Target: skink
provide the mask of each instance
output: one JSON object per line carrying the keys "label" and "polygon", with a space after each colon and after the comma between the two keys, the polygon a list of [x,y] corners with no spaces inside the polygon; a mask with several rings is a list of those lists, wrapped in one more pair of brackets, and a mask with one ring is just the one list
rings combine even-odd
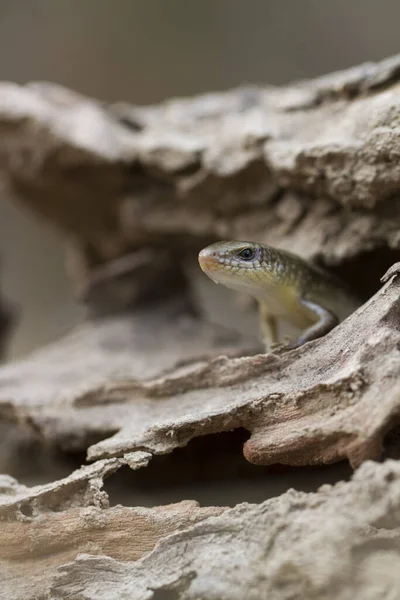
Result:
{"label": "skink", "polygon": [[267,349],[271,341],[274,348],[278,343],[278,320],[283,320],[301,329],[302,333],[297,338],[282,346],[287,350],[296,348],[327,333],[361,305],[361,300],[351,293],[344,284],[330,274],[287,251],[252,242],[222,241],[204,248],[199,254],[199,263],[201,268],[213,281],[235,290],[248,293],[257,299],[259,304],[260,323]]}

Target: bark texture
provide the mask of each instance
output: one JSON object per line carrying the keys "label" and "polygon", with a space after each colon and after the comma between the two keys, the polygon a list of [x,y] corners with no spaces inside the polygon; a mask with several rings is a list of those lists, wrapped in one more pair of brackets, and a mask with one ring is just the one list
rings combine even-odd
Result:
{"label": "bark texture", "polygon": [[[5,474],[0,481],[0,564],[5,598],[154,598],[316,598],[396,598],[399,582],[394,565],[399,556],[400,468],[396,461],[368,462],[398,451],[396,427],[400,416],[400,276],[399,57],[283,88],[254,87],[168,102],[156,107],[107,106],[52,84],[0,85],[0,169],[13,194],[66,233],[69,240],[69,265],[78,292],[92,310],[92,319],[65,339],[0,369],[0,421],[32,431],[43,446],[69,453],[85,453],[92,463],[57,481],[30,489]],[[263,355],[256,339],[208,323],[195,303],[186,266],[205,243],[223,238],[252,239],[286,248],[332,268],[366,298],[365,304],[327,336],[290,353]],[[202,508],[192,502],[154,508],[111,506],[102,480],[122,468],[146,470],[155,455],[165,455],[207,434],[220,435],[235,428],[248,431],[242,453],[254,465],[321,465],[345,459],[358,469],[352,481],[323,487],[315,495],[292,491],[261,504]]]}
{"label": "bark texture", "polygon": [[276,600],[298,598],[309,600],[361,598],[367,600],[397,597],[400,581],[397,566],[399,555],[399,518],[400,476],[398,463],[389,462],[382,467],[367,462],[351,483],[322,487],[317,494],[307,495],[291,490],[280,497],[258,505],[242,504],[217,516],[210,516],[199,523],[163,540],[151,554],[135,562],[129,561],[122,563],[111,558],[82,555],[59,570],[51,589],[55,598],[67,598],[117,600],[124,592],[133,599],[174,598],[194,599],[203,598],[218,599],[222,597],[240,600],[244,598]]}

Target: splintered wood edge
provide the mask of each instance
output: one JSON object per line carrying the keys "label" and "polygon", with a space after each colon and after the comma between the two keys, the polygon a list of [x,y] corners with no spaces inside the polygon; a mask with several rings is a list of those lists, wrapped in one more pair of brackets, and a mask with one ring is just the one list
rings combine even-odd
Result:
{"label": "splintered wood edge", "polygon": [[[214,346],[216,329],[196,320],[188,321],[171,320],[171,314],[163,304],[148,310],[146,317],[140,311],[119,320],[117,330],[99,320],[93,323],[87,333],[42,350],[20,364],[5,366],[0,372],[0,409],[7,418],[26,422],[49,441],[74,449],[87,450],[87,440],[94,437],[102,440],[88,448],[88,459],[93,460],[120,457],[132,452],[143,451],[151,455],[164,454],[186,445],[195,437],[240,428],[248,429],[250,436],[244,447],[244,455],[250,462],[265,465],[279,463],[294,465],[325,464],[348,458],[355,467],[367,459],[380,457],[385,433],[397,424],[399,411],[399,279],[395,274],[376,295],[329,334],[295,351],[280,355],[237,356],[243,339],[237,340],[236,357],[220,356],[221,346]],[[161,370],[141,380],[139,374],[148,361],[153,361]],[[157,323],[158,338],[144,327],[146,320]],[[140,331],[139,346],[129,342],[137,325]],[[58,376],[64,379],[63,399],[59,398]],[[91,382],[83,377],[87,372],[86,361],[95,377]],[[102,346],[102,338],[108,351],[93,358]],[[18,380],[18,372],[24,381],[28,377],[27,387]],[[103,378],[101,385],[96,382],[98,372]],[[203,343],[202,357],[195,355]],[[162,340],[169,340],[168,353]],[[114,342],[120,346],[118,355],[114,349]],[[137,377],[129,376],[135,368]],[[53,378],[48,380],[49,368]],[[124,331],[130,334],[123,340]],[[149,339],[142,335],[148,331]],[[192,356],[187,354],[190,345]]]}
{"label": "splintered wood edge", "polygon": [[163,539],[150,554],[135,562],[116,561],[104,556],[82,555],[58,569],[49,589],[56,591],[60,599],[67,599],[84,588],[87,600],[98,600],[98,590],[101,585],[102,597],[111,600],[117,599],[122,591],[128,590],[131,600],[154,599],[166,595],[194,600],[200,597],[215,597],[215,593],[237,600],[247,597],[250,588],[255,599],[288,597],[307,598],[312,593],[315,597],[344,600],[348,597],[375,598],[391,593],[396,597],[399,581],[396,567],[399,559],[400,471],[398,462],[388,461],[384,464],[366,463],[350,482],[320,488],[317,493],[307,494],[293,490],[258,505],[242,504]]}
{"label": "splintered wood edge", "polygon": [[[365,597],[371,586],[367,573],[377,574],[372,583],[386,592],[394,577],[381,569],[376,550],[388,552],[396,565],[399,486],[398,464],[363,465],[352,481],[308,495],[292,491],[258,507],[242,505],[233,509],[201,509],[191,502],[155,509],[109,507],[102,480],[124,464],[141,467],[154,455],[187,444],[193,436],[242,426],[253,432],[244,452],[252,462],[319,463],[349,458],[355,466],[380,453],[383,435],[398,419],[399,286],[395,266],[384,289],[328,336],[284,357],[259,356],[240,359],[209,359],[163,374],[151,381],[120,384],[114,381],[102,388],[101,405],[97,388],[68,398],[62,409],[35,401],[31,407],[12,397],[1,408],[5,416],[24,421],[48,438],[86,426],[110,399],[113,411],[121,400],[128,410],[134,401],[180,406],[178,416],[167,409],[160,420],[136,430],[123,409],[119,433],[89,450],[95,461],[62,481],[29,489],[6,477],[1,479],[0,522],[1,581],[19,598],[53,592],[61,599],[82,593],[98,600],[99,586],[108,600],[129,589],[130,598],[151,598],[158,590],[193,598],[207,590],[222,589],[241,599],[260,577],[272,596],[288,584],[287,564],[291,566],[290,581],[298,598],[312,590],[321,596],[333,588],[336,600],[343,581],[355,587],[353,597]],[[132,107],[104,109],[96,102],[57,86],[0,84],[1,168],[17,195],[70,234],[77,235],[96,249],[100,261],[124,255],[126,247],[180,236],[202,240],[205,236],[257,236],[265,231],[270,241],[312,257],[321,252],[334,263],[371,248],[371,232],[375,244],[398,248],[398,199],[384,200],[398,189],[397,166],[386,161],[396,142],[393,108],[398,96],[399,57],[285,88],[249,89],[173,102],[146,109]],[[342,205],[353,207],[352,222],[335,221],[334,213]],[[220,125],[230,119],[233,138],[221,140]],[[124,196],[128,188],[144,190],[138,204]],[[77,166],[84,175],[71,189],[69,173]],[[200,141],[204,119],[212,124],[213,135]],[[321,130],[310,148],[313,123]],[[262,537],[253,550],[250,531]],[[26,373],[36,378],[34,357]],[[195,411],[185,415],[183,400]],[[191,131],[182,137],[180,121]],[[349,567],[358,577],[343,577]],[[289,212],[296,215],[294,223],[286,219]],[[171,206],[177,219],[170,224]],[[265,115],[275,127],[265,127]],[[159,133],[168,125],[168,137]],[[123,125],[130,119],[139,126]],[[78,406],[84,396],[87,408]],[[284,210],[289,202],[296,210]],[[138,208],[142,219],[137,227]]]}
{"label": "splintered wood edge", "polygon": [[[103,476],[117,467],[116,460],[80,469],[64,480],[35,488],[37,499],[44,493],[50,502],[38,514],[22,515],[8,513],[6,520],[0,521],[0,572],[3,590],[12,590],[13,598],[40,597],[50,593],[61,599],[73,597],[84,592],[85,598],[98,600],[99,585],[103,597],[112,600],[128,590],[131,600],[156,597],[156,592],[185,593],[189,600],[210,595],[218,588],[232,598],[243,598],[252,584],[256,599],[279,594],[290,578],[291,591],[298,597],[306,597],[311,585],[316,595],[334,599],[347,597],[350,588],[354,597],[367,597],[372,584],[379,597],[390,590],[398,590],[397,572],[399,533],[400,468],[397,461],[387,461],[383,464],[366,462],[349,482],[323,486],[315,493],[308,494],[292,490],[258,505],[242,504],[232,508],[200,507],[193,501],[149,509],[99,506],[96,497],[89,497],[93,482],[97,490]],[[24,492],[17,482],[0,480],[3,494],[0,500],[0,508],[8,494],[17,494],[12,510],[23,500]],[[77,480],[87,483],[86,507],[78,499],[79,491],[75,486]],[[56,508],[50,498],[70,495],[70,503]],[[387,569],[382,569],[382,551]]]}
{"label": "splintered wood edge", "polygon": [[[88,455],[91,460],[142,449],[155,454],[171,452],[174,448],[187,445],[194,437],[241,427],[249,430],[250,436],[244,447],[245,457],[251,462],[262,465],[280,463],[295,465],[330,463],[347,458],[355,467],[366,459],[377,458],[381,455],[383,437],[389,429],[397,424],[399,411],[399,376],[398,345],[400,341],[399,323],[399,280],[395,275],[374,297],[328,335],[297,350],[280,356],[262,355],[233,359],[215,359],[198,366],[188,374],[170,374],[131,388],[129,382],[109,390],[111,399],[114,394],[125,400],[127,406],[134,401],[157,402],[156,416],[142,429],[127,418],[117,434],[89,448]],[[96,394],[92,394],[92,402],[96,405]],[[375,402],[378,394],[381,402]]]}
{"label": "splintered wood edge", "polygon": [[131,455],[128,460],[111,459],[78,469],[65,479],[32,488],[21,485],[9,476],[0,476],[0,574],[3,590],[23,593],[27,584],[30,595],[42,593],[48,589],[51,580],[59,566],[75,559],[79,554],[89,552],[94,555],[105,555],[117,561],[135,561],[152,551],[161,539],[212,516],[216,516],[227,510],[222,507],[200,507],[196,501],[184,501],[170,505],[151,508],[133,508],[121,506],[109,507],[107,494],[102,490],[104,478],[108,477],[126,463],[132,468],[141,468],[151,456],[139,451]]}

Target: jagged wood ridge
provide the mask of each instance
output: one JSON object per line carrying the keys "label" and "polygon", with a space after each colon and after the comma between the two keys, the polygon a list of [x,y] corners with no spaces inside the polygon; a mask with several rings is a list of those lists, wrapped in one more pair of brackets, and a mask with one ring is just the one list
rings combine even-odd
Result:
{"label": "jagged wood ridge", "polygon": [[[213,597],[214,590],[239,598],[251,587],[254,598],[272,597],[345,598],[348,590],[369,600],[384,590],[398,590],[397,569],[382,570],[381,557],[398,562],[397,520],[398,463],[364,464],[353,481],[313,495],[290,493],[261,505],[203,509],[186,504],[158,509],[109,508],[101,480],[123,465],[144,469],[154,454],[169,453],[198,436],[243,427],[250,433],[243,452],[249,461],[259,464],[287,463],[293,465],[325,463],[348,458],[354,466],[381,455],[384,436],[399,422],[399,265],[393,267],[382,290],[326,337],[285,355],[260,355],[254,340],[211,325],[193,312],[181,264],[207,241],[217,238],[250,238],[284,247],[337,268],[367,295],[379,288],[379,276],[399,258],[399,58],[394,59],[282,88],[256,87],[174,101],[151,107],[107,106],[51,84],[20,86],[4,82],[0,87],[0,169],[13,194],[67,233],[74,251],[73,271],[77,282],[97,315],[106,312],[60,342],[0,369],[0,420],[27,425],[49,443],[70,451],[86,451],[93,464],[60,481],[31,490],[8,478],[1,480],[0,513],[3,545],[1,567],[9,598],[26,598],[28,594],[110,599],[125,592],[137,598],[155,598],[164,590],[172,597]],[[30,575],[24,580],[20,566],[29,554]],[[206,549],[216,545],[214,560],[202,556],[203,542]],[[53,548],[51,563],[45,547]],[[150,526],[152,536],[141,539]]]}

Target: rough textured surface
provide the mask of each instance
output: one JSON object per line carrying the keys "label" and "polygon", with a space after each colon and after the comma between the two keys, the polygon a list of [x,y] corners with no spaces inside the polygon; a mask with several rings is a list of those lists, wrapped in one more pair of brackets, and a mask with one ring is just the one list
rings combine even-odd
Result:
{"label": "rough textured surface", "polygon": [[361,598],[365,600],[397,599],[400,582],[398,567],[400,544],[400,466],[389,460],[385,465],[366,463],[351,482],[322,487],[318,493],[307,495],[291,490],[282,496],[259,505],[240,505],[163,540],[152,553],[136,562],[121,563],[106,557],[83,555],[60,569],[50,590],[55,598],[74,598],[81,600],[115,600],[125,594],[133,600],[168,598],[187,600],[228,598],[234,600],[242,598],[280,600],[313,600]]}
{"label": "rough textured surface", "polygon": [[[217,358],[222,354],[242,354],[251,349],[251,341],[199,320],[190,313],[178,298],[157,308],[143,309],[135,313],[95,320],[72,333],[66,339],[37,352],[25,360],[6,365],[0,372],[0,418],[9,422],[26,422],[49,441],[62,446],[66,450],[85,450],[93,440],[105,437],[119,430],[124,422],[135,423],[140,427],[153,420],[161,405],[157,398],[157,388],[161,396],[170,390],[183,391],[186,382],[199,381],[210,369],[209,359],[213,357],[217,365],[228,360]],[[170,416],[176,419],[183,409],[177,405],[170,410]]]}
{"label": "rough textured surface", "polygon": [[[150,509],[118,506],[109,507],[107,494],[102,490],[103,479],[117,470],[125,462],[115,459],[107,461],[99,461],[94,465],[83,467],[65,479],[47,485],[27,488],[8,476],[0,476],[0,598],[36,598],[45,594],[58,566],[74,558],[82,552],[104,555],[118,561],[136,560],[151,551],[158,541],[172,532],[176,532],[201,520],[222,513],[224,509],[215,507],[201,508],[194,502],[189,501],[167,506]],[[144,453],[137,453],[129,457],[129,465],[133,468],[144,466],[149,457]]]}
{"label": "rough textured surface", "polygon": [[[69,265],[81,294],[97,317],[59,343],[0,369],[0,422],[29,427],[47,447],[86,453],[93,462],[65,479],[30,489],[5,476],[0,481],[0,573],[6,598],[174,598],[368,599],[398,597],[399,464],[388,461],[382,465],[363,462],[379,456],[388,431],[395,448],[399,418],[400,278],[399,193],[399,57],[284,88],[247,88],[144,108],[122,105],[107,106],[51,84],[0,84],[0,170],[13,193],[70,235]],[[259,239],[331,265],[361,293],[373,297],[329,335],[288,354],[257,355],[257,341],[207,323],[193,309],[185,266],[203,244],[222,237]],[[154,509],[109,507],[102,479],[122,467],[149,471],[159,458],[197,437],[238,428],[250,432],[244,447],[245,457],[254,464],[323,464],[348,458],[354,467],[362,464],[353,481],[308,494],[293,491],[259,505],[202,508],[186,503]],[[378,279],[393,264],[380,291]]]}
{"label": "rough textured surface", "polygon": [[[333,462],[348,457],[353,465],[380,456],[384,434],[399,422],[399,302],[400,280],[395,267],[387,285],[366,304],[328,335],[295,351],[281,355],[259,355],[240,358],[190,356],[194,336],[198,353],[203,339],[203,353],[211,350],[217,331],[195,320],[179,316],[174,322],[166,307],[151,310],[147,321],[145,312],[137,312],[135,316],[95,323],[56,346],[39,352],[22,363],[11,364],[0,371],[0,414],[16,421],[25,420],[48,439],[70,449],[85,449],[90,440],[116,434],[90,447],[87,453],[90,459],[106,458],[137,450],[153,453],[166,453],[198,436],[243,427],[252,434],[243,449],[248,461],[260,464],[284,463],[298,465]],[[214,353],[224,352],[225,348],[216,346]]]}
{"label": "rough textured surface", "polygon": [[190,99],[172,100],[161,105],[144,108],[120,104],[108,107],[53,84],[33,84],[23,87],[8,83],[0,84],[0,166],[9,184],[21,198],[75,237],[89,268],[139,247],[159,249],[151,264],[156,271],[161,248],[176,269],[184,250],[197,249],[210,239],[242,237],[279,245],[333,265],[383,246],[399,250],[400,242],[395,216],[400,212],[397,192],[400,180],[398,130],[399,56],[376,65],[372,64],[284,88],[252,87]]}

